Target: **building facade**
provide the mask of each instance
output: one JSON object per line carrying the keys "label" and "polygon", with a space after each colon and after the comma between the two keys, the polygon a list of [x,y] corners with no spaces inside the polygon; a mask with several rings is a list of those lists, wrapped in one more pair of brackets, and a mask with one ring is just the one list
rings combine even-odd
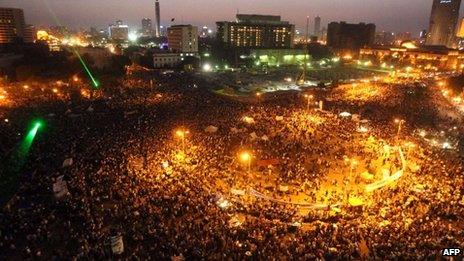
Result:
{"label": "building facade", "polygon": [[448,48],[444,46],[433,46],[429,45],[425,46],[416,46],[410,42],[406,42],[399,46],[377,46],[362,48],[360,52],[359,60],[367,60],[376,64],[383,64],[381,63],[394,64],[400,66],[413,66],[425,70],[455,70],[461,67],[464,63],[464,53],[457,50]]}
{"label": "building facade", "polygon": [[129,27],[128,26],[123,24],[122,21],[117,21],[116,24],[110,25],[109,28],[109,37],[113,40],[119,40],[124,41],[128,40],[129,31]]}
{"label": "building facade", "polygon": [[318,37],[319,39],[321,36],[321,17],[317,16],[316,16],[314,20],[314,35]]}
{"label": "building facade", "polygon": [[260,15],[250,15],[238,14],[236,22],[227,22],[225,21],[217,22],[217,38],[232,47],[237,48],[272,48],[289,48],[293,47],[294,33],[295,29],[293,25],[286,21],[282,21],[280,16]]}
{"label": "building facade", "polygon": [[369,24],[363,23],[355,24],[351,24],[344,22],[332,22],[328,25],[327,40],[327,44],[330,48],[339,49],[358,50],[363,47],[373,45],[375,38],[375,34],[376,26],[370,22]]}
{"label": "building facade", "polygon": [[145,36],[151,36],[153,35],[153,31],[152,20],[148,18],[143,18],[142,21],[142,34]]}
{"label": "building facade", "polygon": [[190,25],[175,25],[168,28],[167,35],[168,41],[168,45],[171,51],[179,53],[191,53],[198,54],[198,28],[194,26]]}
{"label": "building facade", "polygon": [[156,37],[160,37],[161,35],[161,28],[160,9],[160,5],[159,0],[156,0],[155,3],[155,35]]}
{"label": "building facade", "polygon": [[11,8],[0,8],[0,44],[5,44],[14,42],[20,40],[24,40],[25,34],[26,26],[23,9]]}
{"label": "building facade", "polygon": [[154,64],[154,68],[171,68],[176,67],[180,65],[184,58],[183,56],[182,56],[178,53],[172,53],[166,52],[168,53],[154,53],[153,58]]}
{"label": "building facade", "polygon": [[455,38],[457,24],[458,22],[461,0],[434,0],[433,2],[431,14],[430,19],[429,32],[427,38],[426,44],[431,45],[443,45],[449,47],[456,47],[456,36]]}

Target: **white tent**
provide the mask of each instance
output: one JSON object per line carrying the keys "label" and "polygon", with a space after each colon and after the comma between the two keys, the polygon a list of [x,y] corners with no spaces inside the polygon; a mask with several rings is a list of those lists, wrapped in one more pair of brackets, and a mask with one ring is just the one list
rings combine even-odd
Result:
{"label": "white tent", "polygon": [[279,185],[279,191],[284,192],[288,192],[289,190],[289,186],[285,185]]}
{"label": "white tent", "polygon": [[250,134],[250,137],[254,140],[258,138],[257,134],[254,132]]}
{"label": "white tent", "polygon": [[245,191],[243,190],[237,189],[233,189],[232,187],[231,192],[234,196],[235,195],[239,196],[243,196],[245,195]]}
{"label": "white tent", "polygon": [[243,116],[243,121],[249,124],[254,124],[255,122],[254,118],[246,116],[244,118]]}
{"label": "white tent", "polygon": [[73,158],[68,158],[64,160],[62,165],[63,169],[64,167],[68,167],[72,165],[73,163]]}
{"label": "white tent", "polygon": [[218,129],[219,128],[212,125],[211,125],[209,126],[206,128],[205,127],[205,132],[210,133],[216,133]]}
{"label": "white tent", "polygon": [[339,114],[339,116],[344,117],[351,117],[351,113],[347,112],[343,112]]}
{"label": "white tent", "polygon": [[114,254],[118,255],[123,253],[124,251],[124,247],[123,240],[122,236],[114,236],[112,237],[111,238],[111,247],[113,254]]}
{"label": "white tent", "polygon": [[284,119],[284,117],[282,116],[277,116],[275,117],[276,121],[283,121]]}

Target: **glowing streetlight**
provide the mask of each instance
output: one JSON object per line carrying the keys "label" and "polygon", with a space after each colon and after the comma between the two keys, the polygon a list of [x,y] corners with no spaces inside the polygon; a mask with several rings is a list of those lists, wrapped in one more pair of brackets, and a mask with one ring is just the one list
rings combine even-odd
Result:
{"label": "glowing streetlight", "polygon": [[129,33],[128,37],[129,41],[134,42],[136,42],[138,38],[137,34],[136,34],[132,32],[130,33]]}
{"label": "glowing streetlight", "polygon": [[348,158],[350,157],[345,156],[345,161],[346,165],[349,165],[350,167],[350,179],[352,175],[353,169],[357,166],[358,162],[357,163],[356,159]]}
{"label": "glowing streetlight", "polygon": [[397,136],[399,136],[401,131],[402,125],[403,124],[405,123],[405,120],[401,119],[395,119],[394,121],[398,126]]}
{"label": "glowing streetlight", "polygon": [[305,94],[304,96],[307,100],[307,109],[309,112],[310,105],[310,101],[315,97],[312,95]]}
{"label": "glowing streetlight", "polygon": [[212,68],[210,64],[206,63],[202,66],[203,71],[206,72],[211,72],[212,70]]}
{"label": "glowing streetlight", "polygon": [[29,88],[29,86],[27,85],[23,85],[23,88],[26,90],[30,89]]}
{"label": "glowing streetlight", "polygon": [[181,139],[182,145],[182,150],[185,150],[185,139],[186,135],[190,132],[188,130],[184,130],[178,129],[180,130],[176,130],[175,135],[179,138]]}
{"label": "glowing streetlight", "polygon": [[259,103],[261,102],[261,98],[262,94],[259,92],[258,92],[255,94],[257,98]]}
{"label": "glowing streetlight", "polygon": [[252,156],[249,152],[245,151],[244,151],[240,153],[239,158],[242,163],[247,164],[248,168],[248,171],[252,170],[251,169],[251,162]]}

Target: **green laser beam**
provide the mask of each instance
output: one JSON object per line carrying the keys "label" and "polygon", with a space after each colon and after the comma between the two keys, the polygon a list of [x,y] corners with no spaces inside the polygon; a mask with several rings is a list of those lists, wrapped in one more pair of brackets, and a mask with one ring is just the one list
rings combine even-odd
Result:
{"label": "green laser beam", "polygon": [[[84,60],[78,52],[76,48],[72,46],[71,47],[72,49],[74,53],[75,53],[83,67],[85,71],[91,80],[93,85],[94,89],[98,89],[100,85],[100,84],[95,78],[91,72],[89,68],[86,64]],[[46,0],[43,0],[44,4],[50,13],[57,24],[62,27],[62,25],[60,21],[49,5]]]}
{"label": "green laser beam", "polygon": [[45,124],[43,120],[39,119],[32,122],[25,136],[21,142],[15,150],[14,154],[12,154],[10,159],[6,162],[0,161],[0,205],[7,201],[16,190],[18,186],[20,177],[24,166],[27,160],[30,150],[37,135],[39,130],[43,128]]}
{"label": "green laser beam", "polygon": [[83,67],[87,73],[91,80],[93,84],[94,88],[98,88],[99,87],[99,83],[94,77],[90,71],[90,70],[79,53],[73,47],[73,50],[81,63]]}
{"label": "green laser beam", "polygon": [[24,139],[21,144],[20,151],[20,157],[22,157],[26,156],[29,152],[33,142],[40,128],[43,127],[44,124],[42,120],[38,120],[33,123],[32,127],[29,131]]}

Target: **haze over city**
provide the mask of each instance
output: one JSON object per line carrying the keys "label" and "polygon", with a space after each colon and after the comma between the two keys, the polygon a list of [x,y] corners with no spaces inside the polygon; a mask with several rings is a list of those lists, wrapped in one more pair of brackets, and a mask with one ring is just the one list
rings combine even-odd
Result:
{"label": "haze over city", "polygon": [[[261,13],[279,15],[295,24],[299,28],[304,28],[306,15],[312,17],[318,15],[322,17],[324,26],[330,21],[343,21],[356,22],[360,21],[376,23],[379,30],[394,31],[409,31],[416,36],[420,30],[427,29],[432,0],[390,0],[386,1],[370,0],[297,0],[288,1],[276,0],[261,0],[257,1],[241,0],[162,0],[160,4],[162,9],[162,23],[169,26],[171,18],[175,18],[177,23],[191,23],[199,26],[204,25],[213,26],[216,21],[233,19],[237,11],[241,13]],[[140,17],[147,17],[151,18],[155,15],[150,7],[155,1],[147,0],[128,1],[124,0],[107,0],[103,1],[85,0],[3,0],[1,5],[5,6],[23,8],[30,23],[46,26],[55,24],[53,17],[46,5],[54,12],[64,25],[71,27],[88,27],[92,26],[105,27],[116,19],[120,19],[133,26],[139,25]]]}

